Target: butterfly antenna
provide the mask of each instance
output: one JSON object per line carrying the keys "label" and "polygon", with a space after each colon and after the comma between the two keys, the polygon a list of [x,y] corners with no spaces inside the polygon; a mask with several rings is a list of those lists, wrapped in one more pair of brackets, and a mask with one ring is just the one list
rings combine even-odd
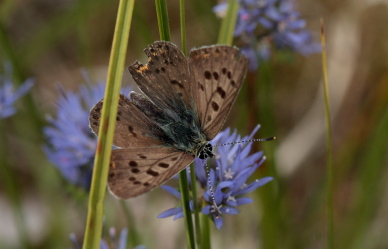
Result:
{"label": "butterfly antenna", "polygon": [[220,212],[216,203],[215,199],[214,192],[211,181],[210,176],[210,167],[208,165],[208,161],[206,157],[205,160],[205,165],[207,176],[209,187],[210,192],[212,201],[213,203],[214,210],[216,219],[220,218],[219,217]]}
{"label": "butterfly antenna", "polygon": [[245,143],[261,141],[267,141],[276,140],[276,137],[267,137],[269,138],[253,139],[247,140],[234,142],[221,144],[214,145],[213,147],[216,147],[228,145],[232,145],[241,143]]}

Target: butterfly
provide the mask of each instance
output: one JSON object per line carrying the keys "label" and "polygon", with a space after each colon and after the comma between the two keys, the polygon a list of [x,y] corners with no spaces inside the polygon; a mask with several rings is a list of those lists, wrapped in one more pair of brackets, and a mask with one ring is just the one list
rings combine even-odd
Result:
{"label": "butterfly", "polygon": [[[247,70],[247,58],[235,47],[221,45],[207,46],[191,50],[188,59],[173,42],[157,41],[147,47],[144,51],[148,58],[148,63],[144,65],[138,61],[129,66],[129,71],[142,93],[130,92],[129,99],[125,95],[120,94],[114,135],[113,144],[121,149],[112,150],[111,160],[108,176],[108,188],[113,195],[123,199],[134,197],[144,193],[160,185],[185,168],[197,157],[203,159],[213,157],[212,146],[209,141],[213,139],[222,127],[239,92]],[[98,134],[102,108],[104,101],[102,98],[91,110],[89,120],[91,129]]]}

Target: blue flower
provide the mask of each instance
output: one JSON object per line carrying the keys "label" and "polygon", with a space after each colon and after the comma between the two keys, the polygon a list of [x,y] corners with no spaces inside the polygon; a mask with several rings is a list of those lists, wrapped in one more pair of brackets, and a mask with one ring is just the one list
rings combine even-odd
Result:
{"label": "blue flower", "polygon": [[[246,55],[249,61],[249,71],[255,71],[261,62],[269,59],[271,54],[271,49],[272,45],[279,49],[289,49],[305,55],[321,51],[321,45],[315,41],[311,32],[305,29],[306,21],[300,18],[300,14],[295,8],[296,0],[238,0],[239,6],[237,21],[234,36],[238,38],[239,45]],[[223,2],[213,8],[213,10],[218,16],[222,17],[226,14],[227,3]]]}
{"label": "blue flower", "polygon": [[16,91],[12,81],[12,68],[11,64],[7,63],[4,66],[5,70],[4,75],[0,75],[0,119],[4,119],[13,115],[17,112],[14,106],[15,102],[21,97],[26,94],[35,83],[32,79],[26,80]]}
{"label": "blue flower", "polygon": [[[93,87],[81,86],[79,93],[69,92],[65,92],[60,86],[59,89],[61,93],[57,103],[57,113],[56,118],[50,117],[47,118],[49,123],[43,130],[45,136],[49,144],[44,146],[44,151],[49,160],[57,167],[65,178],[73,184],[81,186],[85,189],[89,189],[91,179],[97,139],[96,135],[90,130],[88,117],[90,110],[96,103],[102,99],[104,95],[105,83],[101,82]],[[123,91],[128,93],[129,89]]]}
{"label": "blue flower", "polygon": [[[126,249],[127,240],[128,234],[128,230],[129,229],[125,228],[121,230],[119,238],[117,240],[116,229],[112,226],[109,230],[109,243],[105,240],[101,239],[100,245],[100,249]],[[70,239],[76,249],[80,249],[82,248],[78,242],[75,234],[70,234]],[[146,249],[146,247],[142,245],[138,245],[133,249]]]}
{"label": "blue flower", "polygon": [[[239,210],[235,207],[252,202],[253,201],[248,197],[243,196],[272,180],[272,177],[265,177],[248,184],[246,183],[248,179],[264,161],[263,153],[259,152],[249,155],[252,147],[252,143],[245,143],[241,144],[227,145],[217,147],[215,154],[215,160],[210,163],[210,180],[207,175],[205,161],[198,158],[194,159],[197,180],[203,190],[203,198],[206,203],[202,209],[202,213],[209,215],[219,230],[223,224],[222,214],[238,214]],[[242,138],[235,131],[230,135],[230,127],[219,133],[210,143],[214,145],[230,143],[243,140],[250,140],[260,127],[258,125],[249,136]],[[174,220],[183,217],[183,212],[182,207],[176,207],[163,212],[157,217],[164,218],[174,216]],[[162,188],[179,199],[181,198],[180,192],[175,188],[168,186],[162,186]],[[214,197],[217,208],[215,208],[211,191],[210,190],[210,183],[213,191]],[[190,203],[191,210],[193,210],[193,202]]]}

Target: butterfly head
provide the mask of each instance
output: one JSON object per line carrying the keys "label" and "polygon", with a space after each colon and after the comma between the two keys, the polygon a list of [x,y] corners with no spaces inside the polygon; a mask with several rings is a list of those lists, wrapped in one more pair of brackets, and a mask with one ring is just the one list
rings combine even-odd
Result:
{"label": "butterfly head", "polygon": [[197,156],[198,156],[198,158],[202,159],[209,158],[213,158],[214,156],[213,152],[211,151],[213,151],[213,147],[210,143],[206,143],[200,150]]}

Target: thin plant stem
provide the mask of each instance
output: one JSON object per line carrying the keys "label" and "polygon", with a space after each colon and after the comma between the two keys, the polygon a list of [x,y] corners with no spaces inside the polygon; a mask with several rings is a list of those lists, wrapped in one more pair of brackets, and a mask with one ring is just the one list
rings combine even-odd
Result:
{"label": "thin plant stem", "polygon": [[[191,187],[191,191],[194,207],[194,212],[195,234],[198,248],[202,248],[202,244],[201,233],[199,215],[199,208],[197,196],[196,181],[196,176],[194,164],[192,163],[190,166]],[[181,37],[181,41],[182,51],[184,55],[187,55],[186,42],[186,36],[185,15],[185,0],[180,0],[180,17]]]}
{"label": "thin plant stem", "polygon": [[182,200],[182,205],[184,213],[186,231],[187,245],[189,249],[195,249],[195,243],[194,230],[191,213],[189,202],[190,202],[190,198],[188,186],[187,175],[186,170],[182,170],[179,174],[179,184],[181,192]]}
{"label": "thin plant stem", "polygon": [[219,34],[217,43],[220,44],[232,45],[233,39],[233,35],[236,23],[237,17],[238,5],[238,1],[234,0],[228,0],[228,8],[226,16],[223,20],[221,26],[220,32]]}
{"label": "thin plant stem", "polygon": [[333,176],[332,153],[332,135],[331,120],[329,98],[329,92],[327,74],[326,46],[325,41],[324,26],[323,19],[321,19],[321,33],[322,55],[322,63],[323,77],[324,97],[325,111],[326,133],[326,146],[327,168],[327,248],[332,249],[334,248],[334,231],[333,208]]}
{"label": "thin plant stem", "polygon": [[181,37],[181,42],[182,50],[183,54],[187,55],[186,44],[186,34],[185,17],[185,0],[180,0],[180,19]]}
{"label": "thin plant stem", "polygon": [[191,189],[194,207],[194,219],[195,225],[196,239],[198,247],[199,248],[203,248],[203,243],[202,239],[200,223],[199,212],[199,207],[197,195],[196,181],[196,177],[194,164],[193,162],[190,166],[190,170],[191,182],[192,187]]}
{"label": "thin plant stem", "polygon": [[6,135],[4,127],[4,120],[0,120],[0,134],[2,143],[0,146],[0,179],[4,186],[5,192],[9,201],[12,206],[13,217],[15,221],[20,243],[23,248],[29,248],[30,246],[28,233],[27,229],[25,216],[23,210],[22,197],[22,193],[18,184],[18,180],[16,175],[11,168],[6,157],[9,153],[7,143]]}
{"label": "thin plant stem", "polygon": [[[191,213],[190,206],[189,201],[190,203],[190,198],[187,178],[187,174],[186,169],[179,172],[179,183],[181,191],[182,201],[182,206],[184,214],[185,226],[186,230],[187,246],[190,249],[195,249],[195,240],[193,223]],[[157,14],[160,37],[161,40],[170,41],[170,31],[168,18],[167,5],[165,0],[155,0],[156,10]]]}
{"label": "thin plant stem", "polygon": [[210,231],[209,217],[207,215],[203,214],[201,214],[201,222],[202,226],[201,227],[202,232],[201,232],[203,237],[202,238],[202,249],[211,249]]}
{"label": "thin plant stem", "polygon": [[[261,144],[267,158],[265,165],[258,174],[263,175],[271,175],[275,180],[269,185],[257,192],[257,195],[262,202],[263,216],[261,220],[261,226],[266,229],[262,229],[262,238],[261,242],[263,248],[273,249],[282,247],[283,240],[281,239],[283,235],[284,221],[281,214],[281,198],[280,183],[274,159],[275,142],[267,142]],[[270,65],[267,63],[262,63],[259,70],[254,77],[248,77],[248,80],[256,80],[254,84],[257,86],[256,97],[259,106],[257,110],[259,112],[255,115],[255,124],[260,123],[262,127],[259,132],[264,136],[272,136],[276,135],[276,127],[272,105],[273,85],[270,76],[272,72]],[[249,105],[254,105],[256,101],[251,99],[248,100]],[[253,83],[248,82],[248,85]]]}
{"label": "thin plant stem", "polygon": [[88,215],[86,224],[86,228],[83,246],[83,249],[96,249],[100,248],[100,244],[102,229],[102,221],[104,213],[103,204],[105,196],[108,173],[108,167],[110,160],[117,110],[120,89],[125,60],[134,4],[134,0],[121,0],[119,4],[118,12],[110,59],[106,86],[98,139],[90,192],[88,208]]}
{"label": "thin plant stem", "polygon": [[171,40],[170,36],[170,32],[168,16],[167,5],[165,0],[155,0],[156,10],[157,15],[160,38],[160,39],[165,41],[169,41]]}
{"label": "thin plant stem", "polygon": [[123,199],[122,201],[121,199],[120,204],[127,220],[128,225],[129,224],[128,228],[127,247],[133,248],[134,247],[140,244],[140,239],[139,234],[136,228],[137,227],[135,223],[134,217],[131,210]]}

